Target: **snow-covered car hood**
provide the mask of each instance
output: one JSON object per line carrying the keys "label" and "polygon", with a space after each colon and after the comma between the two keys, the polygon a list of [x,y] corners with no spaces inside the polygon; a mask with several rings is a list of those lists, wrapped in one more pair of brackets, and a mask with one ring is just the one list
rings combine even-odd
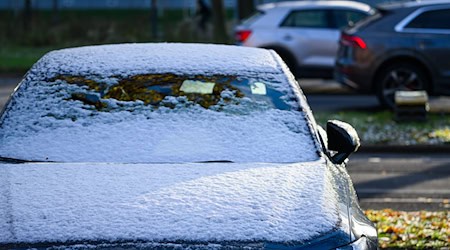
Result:
{"label": "snow-covered car hood", "polygon": [[225,241],[266,242],[303,242],[333,230],[340,224],[338,203],[331,174],[327,168],[325,160],[321,159],[313,162],[287,164],[269,163],[198,163],[176,164],[121,164],[83,163],[48,163],[0,164],[0,244],[19,243],[87,241],[130,241],[135,240],[155,242],[221,242]]}

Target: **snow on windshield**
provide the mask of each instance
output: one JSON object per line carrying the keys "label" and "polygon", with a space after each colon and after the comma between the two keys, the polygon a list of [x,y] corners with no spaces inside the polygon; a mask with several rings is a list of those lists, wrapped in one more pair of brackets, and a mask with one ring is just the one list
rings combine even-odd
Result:
{"label": "snow on windshield", "polygon": [[268,50],[220,45],[178,44],[123,44],[85,47],[60,50],[49,53],[34,65],[8,105],[0,120],[0,156],[28,160],[76,162],[80,161],[99,162],[184,162],[224,160],[242,162],[258,161],[279,162],[293,162],[317,159],[317,143],[311,134],[311,119],[307,105],[298,87],[285,71],[284,66],[277,55]]}
{"label": "snow on windshield", "polygon": [[273,88],[279,84],[276,74],[269,79],[250,79],[232,76],[180,76],[168,74],[160,75],[140,75],[125,79],[111,78],[97,80],[76,76],[72,77],[62,76],[46,81],[27,81],[15,95],[11,105],[5,115],[0,128],[1,137],[0,156],[28,160],[76,162],[189,162],[223,160],[237,162],[297,162],[317,159],[316,148],[304,115],[291,91],[286,88],[283,93]]}

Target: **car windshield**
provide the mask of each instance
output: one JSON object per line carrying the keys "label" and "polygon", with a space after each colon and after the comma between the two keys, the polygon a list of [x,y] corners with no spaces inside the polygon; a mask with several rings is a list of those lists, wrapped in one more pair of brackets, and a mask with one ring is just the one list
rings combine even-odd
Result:
{"label": "car windshield", "polygon": [[304,113],[299,104],[298,97],[288,83],[280,84],[282,77],[268,74],[262,79],[231,75],[186,75],[164,74],[143,74],[126,77],[111,77],[59,75],[51,79],[39,80],[27,77],[13,96],[0,121],[0,156],[9,158],[40,161],[86,162],[150,162],[155,163],[217,161],[248,162],[294,162],[314,160],[317,156],[315,145]]}

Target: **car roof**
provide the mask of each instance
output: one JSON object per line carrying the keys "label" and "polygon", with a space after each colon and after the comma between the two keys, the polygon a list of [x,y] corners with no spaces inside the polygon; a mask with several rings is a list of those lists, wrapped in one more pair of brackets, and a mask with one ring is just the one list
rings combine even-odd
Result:
{"label": "car roof", "polygon": [[364,3],[353,1],[284,1],[286,2],[281,2],[265,4],[258,6],[259,9],[264,10],[268,10],[274,8],[284,8],[288,9],[295,8],[310,8],[325,7],[348,8],[359,9],[363,11],[369,11],[372,7],[369,5]]}
{"label": "car roof", "polygon": [[48,53],[34,65],[31,71],[48,79],[62,74],[69,75],[127,76],[138,74],[161,73],[188,74],[220,74],[247,75],[246,72],[269,73],[280,73],[281,69],[278,57],[273,52],[264,49],[224,45],[202,44],[156,43],[147,43],[143,44],[125,44],[90,46],[58,50]]}
{"label": "car roof", "polygon": [[406,1],[387,3],[381,4],[377,6],[380,9],[387,10],[391,10],[403,8],[417,8],[425,6],[437,5],[450,4],[449,0],[432,0],[422,1],[419,0],[415,1]]}

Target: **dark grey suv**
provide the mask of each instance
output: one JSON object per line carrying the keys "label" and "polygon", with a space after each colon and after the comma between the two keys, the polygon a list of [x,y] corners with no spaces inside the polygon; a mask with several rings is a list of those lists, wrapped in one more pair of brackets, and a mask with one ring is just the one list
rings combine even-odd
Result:
{"label": "dark grey suv", "polygon": [[393,97],[396,90],[426,90],[431,94],[450,95],[450,1],[445,1],[432,1],[400,3],[381,6],[378,14],[371,16],[352,27],[342,32],[336,64],[335,77],[338,81],[363,93],[376,93],[381,103],[386,106],[393,107]]}

